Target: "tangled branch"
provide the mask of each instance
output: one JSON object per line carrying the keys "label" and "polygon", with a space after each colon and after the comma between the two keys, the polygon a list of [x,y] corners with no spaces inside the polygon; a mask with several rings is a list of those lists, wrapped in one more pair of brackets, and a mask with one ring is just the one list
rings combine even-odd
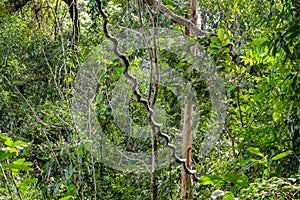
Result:
{"label": "tangled branch", "polygon": [[187,28],[192,31],[195,36],[206,36],[210,33],[202,30],[195,24],[189,19],[184,18],[184,17],[177,15],[174,13],[164,5],[160,2],[156,1],[154,1],[154,5],[157,6],[158,9],[160,13],[161,13],[167,17],[171,20]]}
{"label": "tangled branch", "polygon": [[[167,134],[162,132],[161,127],[161,125],[154,121],[154,111],[151,106],[149,100],[143,98],[139,90],[138,85],[139,84],[138,79],[129,72],[130,61],[129,60],[126,55],[122,54],[119,50],[118,47],[119,43],[117,39],[111,35],[110,34],[108,28],[108,18],[102,7],[102,1],[100,0],[96,0],[97,2],[99,11],[103,19],[103,28],[105,36],[112,42],[114,46],[113,48],[114,54],[120,58],[124,63],[125,65],[123,73],[126,78],[132,80],[133,84],[132,90],[137,99],[137,102],[144,104],[146,108],[149,115],[149,123],[151,127],[155,130],[157,130],[158,135],[164,139],[165,141],[165,146],[171,150],[171,156],[174,160],[176,162],[183,165],[183,167],[186,173],[193,176],[196,180],[200,179],[196,176],[196,170],[193,170],[187,167],[187,164],[186,159],[182,159],[177,156],[176,153],[176,148],[174,144],[170,143],[170,138]],[[162,9],[161,4],[159,9]],[[175,16],[171,15],[169,16],[173,17]]]}

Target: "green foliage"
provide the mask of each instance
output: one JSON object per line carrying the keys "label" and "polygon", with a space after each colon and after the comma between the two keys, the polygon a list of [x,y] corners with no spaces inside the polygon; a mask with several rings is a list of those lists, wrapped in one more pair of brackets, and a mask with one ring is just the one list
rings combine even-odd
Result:
{"label": "green foliage", "polygon": [[[216,189],[222,191],[223,199],[299,199],[300,132],[300,2],[295,0],[228,1],[230,0],[208,1],[198,0],[202,29],[212,32],[206,37],[198,38],[199,43],[214,62],[225,85],[227,112],[226,123],[223,129],[220,141],[215,142],[214,150],[206,154],[201,150],[205,132],[212,113],[212,104],[210,100],[209,85],[202,80],[199,72],[190,69],[190,60],[174,53],[159,49],[159,62],[161,67],[171,68],[176,70],[191,83],[199,100],[200,116],[197,122],[198,128],[193,137],[193,167],[202,175],[199,181],[194,183],[194,199],[209,199]],[[0,156],[1,172],[0,199],[140,199],[151,199],[150,176],[146,173],[129,173],[116,170],[104,164],[103,159],[93,154],[87,134],[78,131],[71,112],[73,83],[88,54],[103,41],[102,19],[99,14],[96,1],[78,3],[80,14],[81,33],[78,41],[72,36],[72,20],[69,16],[69,7],[62,1],[30,1],[14,10],[20,1],[0,1]],[[123,66],[119,59],[103,59],[102,54],[111,52],[98,52],[97,63],[105,63],[102,76],[98,77],[98,94],[93,105],[100,125],[105,128],[104,133],[116,146],[132,152],[151,152],[151,139],[134,138],[125,133],[117,126],[116,118],[111,107],[111,102],[114,98],[113,90],[125,88],[130,91],[131,85],[117,82],[123,77]],[[158,25],[181,33],[185,32],[184,28],[170,20],[156,10],[155,6],[139,5],[132,1],[114,0],[116,1],[103,1],[109,20],[110,31],[116,33],[132,29],[140,29],[142,22],[145,29],[152,28],[151,16],[157,14]],[[173,138],[180,131],[182,114],[180,102],[172,90],[160,85],[156,104],[164,107],[165,123],[159,115],[156,120],[167,125],[162,128]],[[156,172],[159,182],[159,199],[179,199],[181,166],[171,163]],[[148,94],[149,87],[145,70],[150,66],[147,49],[140,50],[130,49],[127,53],[131,62],[130,72],[139,77],[141,94]],[[128,92],[128,101],[132,122],[141,126],[147,125],[148,121],[147,110],[140,104],[136,103],[134,94]],[[185,17],[189,12],[189,2],[178,0],[174,1],[166,0],[162,3],[176,14]],[[122,113],[117,113],[122,123],[126,123],[127,117]],[[188,38],[187,43],[194,44],[194,38]],[[142,21],[138,18],[141,10]],[[141,71],[140,65],[147,66]]]}
{"label": "green foliage", "polygon": [[24,173],[25,172],[33,171],[32,162],[28,162],[23,158],[21,157],[27,149],[30,144],[20,140],[14,141],[9,137],[6,134],[0,133],[0,164],[1,172],[0,178],[3,183],[0,187],[0,193],[1,197],[16,197],[21,195],[27,198],[33,198],[38,194],[34,186],[37,181],[37,178],[28,177],[28,174]]}
{"label": "green foliage", "polygon": [[298,176],[294,178],[283,178],[273,177],[269,179],[257,179],[255,182],[250,184],[248,188],[242,189],[239,198],[244,199],[299,199],[299,189],[300,191],[299,184],[299,176]]}

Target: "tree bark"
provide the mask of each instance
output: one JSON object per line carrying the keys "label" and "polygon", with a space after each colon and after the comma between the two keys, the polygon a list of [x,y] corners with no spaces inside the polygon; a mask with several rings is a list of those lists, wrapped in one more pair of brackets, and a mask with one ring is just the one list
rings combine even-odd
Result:
{"label": "tree bark", "polygon": [[151,178],[152,192],[151,199],[153,200],[157,200],[158,198],[158,184],[156,175],[158,160],[158,137],[157,132],[153,126],[151,130],[152,144],[152,163]]}
{"label": "tree bark", "polygon": [[[192,169],[192,134],[191,130],[192,124],[192,109],[193,105],[189,104],[189,103],[185,105],[184,110],[184,116],[183,135],[182,152],[182,156],[185,160],[186,158],[187,167],[191,169]],[[181,183],[181,199],[192,199],[193,195],[192,186],[193,188],[192,181],[192,177],[185,172],[184,168],[182,168]],[[197,23],[197,17],[198,19],[197,10],[197,0],[190,0],[190,14],[189,18],[195,26]],[[196,54],[196,46],[192,46],[191,49],[194,57]],[[189,35],[193,36],[194,35],[192,31],[187,31]]]}
{"label": "tree bark", "polygon": [[[184,106],[184,118],[183,135],[182,152],[182,156],[185,160],[186,159],[187,166],[190,170],[192,165],[191,159],[192,161],[192,136],[191,132],[192,120],[192,105],[188,104]],[[181,199],[191,199],[192,197],[192,181],[191,176],[186,173],[184,169],[185,168],[182,168],[181,181]]]}
{"label": "tree bark", "polygon": [[[164,5],[162,3],[155,0],[153,0],[155,6],[156,6],[160,13],[167,17],[171,20],[177,23],[182,26],[189,28],[192,33],[196,36],[207,36],[210,32],[205,31],[198,28],[194,20],[198,18],[197,11],[194,13],[193,14],[193,18],[187,19],[184,17],[177,15],[174,13]],[[195,0],[191,0],[191,2],[192,4],[189,5],[197,5],[194,1]],[[193,11],[198,9],[197,8],[197,6],[196,7],[196,9],[193,9]],[[191,12],[190,15],[191,17]]]}

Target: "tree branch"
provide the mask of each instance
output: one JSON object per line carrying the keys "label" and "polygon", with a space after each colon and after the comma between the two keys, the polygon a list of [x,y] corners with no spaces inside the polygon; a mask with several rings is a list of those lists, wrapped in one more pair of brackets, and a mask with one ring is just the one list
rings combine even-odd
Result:
{"label": "tree branch", "polygon": [[106,37],[107,38],[113,43],[114,47],[114,54],[120,58],[124,63],[125,67],[123,73],[126,78],[132,81],[133,85],[132,90],[137,99],[137,102],[144,104],[147,110],[149,119],[149,123],[151,127],[157,130],[159,136],[163,138],[165,141],[165,146],[171,150],[171,156],[174,160],[176,162],[183,165],[183,167],[186,173],[193,176],[196,180],[200,179],[196,176],[196,170],[192,170],[187,166],[186,159],[179,158],[177,154],[176,153],[176,148],[174,144],[170,143],[170,138],[166,133],[162,132],[161,127],[161,125],[157,123],[154,119],[154,111],[151,106],[149,101],[147,99],[143,98],[139,90],[138,85],[138,79],[129,72],[130,61],[129,60],[126,55],[120,52],[118,48],[119,42],[116,38],[111,35],[110,34],[108,30],[108,18],[102,7],[102,1],[100,0],[96,0],[96,1],[98,5],[98,9],[103,19],[103,30]]}
{"label": "tree branch", "polygon": [[160,2],[156,1],[153,1],[154,5],[156,6],[160,13],[164,15],[170,19],[171,20],[189,29],[193,32],[194,35],[199,36],[206,36],[211,32],[204,31],[202,30],[190,20],[178,15],[174,13],[164,5]]}

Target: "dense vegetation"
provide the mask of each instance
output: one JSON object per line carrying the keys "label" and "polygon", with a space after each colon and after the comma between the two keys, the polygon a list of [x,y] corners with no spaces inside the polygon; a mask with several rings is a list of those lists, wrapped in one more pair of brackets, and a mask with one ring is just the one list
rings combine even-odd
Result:
{"label": "dense vegetation", "polygon": [[[124,62],[113,52],[113,43],[106,39],[104,22],[99,3],[107,14],[109,33],[117,36],[122,53],[126,53],[130,65],[129,70],[139,81],[139,89],[143,98],[152,99],[153,107],[157,105],[155,120],[163,125],[161,130],[170,136],[171,143],[177,141],[180,155],[183,121],[182,99],[186,95],[198,99],[192,102],[195,107],[193,125],[192,168],[196,170],[197,178],[193,182],[190,199],[216,199],[219,193],[221,199],[300,199],[300,0],[264,0],[256,1],[234,0],[198,0],[198,29],[206,34],[189,36],[188,32],[193,32],[189,25],[185,27],[161,9],[157,1],[127,0],[96,1],[24,0],[1,0],[0,5],[0,68],[0,199],[152,199],[180,199],[180,178],[183,165],[173,162],[161,136],[151,135],[154,129],[148,125],[148,110],[136,97],[131,84],[124,75]],[[162,0],[164,6],[178,16],[188,17],[190,11],[190,1]],[[158,140],[158,166],[151,174],[151,160],[153,156],[153,140]],[[194,93],[178,88],[188,93],[176,93],[177,86],[188,83]],[[122,152],[127,152],[142,156],[135,159],[125,157]],[[174,77],[182,76],[183,83],[170,80],[172,76],[174,70]],[[96,122],[101,129],[99,133],[89,127]],[[171,87],[152,81],[161,78],[162,82],[176,85]],[[94,121],[86,114],[92,104]],[[158,187],[157,196],[153,194],[153,178]],[[197,44],[197,56],[189,51]],[[86,98],[91,98],[93,103],[85,104]],[[121,152],[123,161],[118,158],[116,152]],[[95,70],[100,72],[91,74],[85,72]],[[153,41],[153,34],[159,42]],[[218,109],[224,105],[226,110]],[[155,27],[161,27],[157,33]]]}

